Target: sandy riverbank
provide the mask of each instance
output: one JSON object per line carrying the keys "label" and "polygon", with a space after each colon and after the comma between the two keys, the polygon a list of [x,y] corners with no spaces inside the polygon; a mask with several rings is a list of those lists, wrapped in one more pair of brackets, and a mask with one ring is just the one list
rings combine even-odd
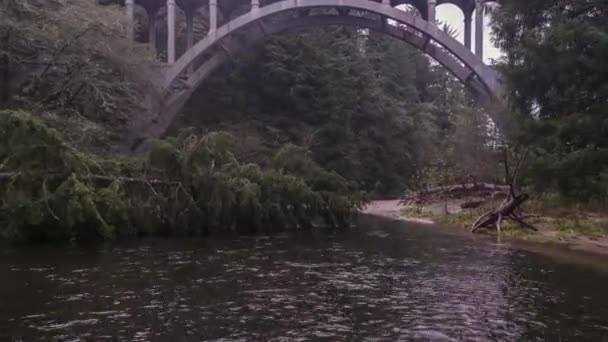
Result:
{"label": "sandy riverbank", "polygon": [[[556,243],[561,244],[572,250],[606,256],[608,257],[608,237],[589,237],[582,235],[578,235],[565,237],[549,225],[545,224],[538,226],[538,232],[521,235],[508,235],[507,238],[521,241],[545,243]],[[437,223],[431,217],[414,217],[403,214],[404,205],[399,204],[399,200],[380,200],[378,201],[372,201],[363,211],[363,213],[392,219],[432,225]],[[457,229],[464,229],[461,227],[453,227]]]}
{"label": "sandy riverbank", "polygon": [[378,201],[372,201],[362,212],[366,214],[373,215],[405,221],[422,223],[427,224],[432,224],[436,223],[431,219],[427,218],[409,217],[401,214],[401,210],[405,207],[399,204],[399,200],[380,200]]}

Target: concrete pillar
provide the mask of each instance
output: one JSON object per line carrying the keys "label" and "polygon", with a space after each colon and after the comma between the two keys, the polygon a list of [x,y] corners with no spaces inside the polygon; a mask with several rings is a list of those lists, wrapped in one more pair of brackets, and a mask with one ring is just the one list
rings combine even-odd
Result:
{"label": "concrete pillar", "polygon": [[149,8],[151,9],[147,9],[148,19],[148,30],[149,40],[148,38],[149,43],[154,49],[156,52],[156,22],[158,9],[156,8]]}
{"label": "concrete pillar", "polygon": [[208,34],[215,34],[215,32],[217,28],[217,0],[209,0],[209,30]]}
{"label": "concrete pillar", "polygon": [[186,31],[187,45],[187,49],[190,49],[194,44],[194,18],[195,14],[196,14],[194,10],[190,11],[191,10],[187,10],[186,13],[186,25],[187,23]]}
{"label": "concrete pillar", "polygon": [[483,59],[483,48],[484,26],[484,19],[483,0],[476,0],[475,5],[475,23],[476,27],[475,40],[476,40],[475,53],[480,59]]}
{"label": "concrete pillar", "polygon": [[130,21],[131,19],[131,22],[134,18],[134,0],[126,0],[125,3],[126,14]]}
{"label": "concrete pillar", "polygon": [[134,39],[134,0],[126,0],[125,2],[126,14],[128,18],[128,26],[129,24],[128,31],[128,36],[129,40],[133,41]]}
{"label": "concrete pillar", "polygon": [[472,30],[472,13],[468,12],[470,13],[465,13],[464,20],[464,44],[466,48],[470,51],[471,50]]}
{"label": "concrete pillar", "polygon": [[[382,29],[386,28],[389,24],[388,22],[388,18],[385,16],[381,16],[380,19],[382,27]],[[381,0],[382,5],[388,7],[392,6],[391,5],[391,1],[389,0]]]}
{"label": "concrete pillar", "polygon": [[436,22],[436,14],[437,0],[427,0],[427,21],[434,23]]}
{"label": "concrete pillar", "polygon": [[258,0],[251,0],[251,10],[253,11],[259,9],[260,5],[260,1]]}
{"label": "concrete pillar", "polygon": [[175,62],[175,56],[176,52],[175,50],[176,46],[175,41],[176,34],[175,21],[176,21],[175,17],[176,13],[175,8],[176,7],[175,0],[167,0],[167,33],[168,40],[167,43],[167,53],[168,63],[171,64]]}
{"label": "concrete pillar", "polygon": [[[194,44],[194,17],[196,13],[196,9],[192,9],[188,10],[185,10],[186,19],[186,23],[187,25],[186,30],[187,46],[186,51],[190,50],[190,49]],[[194,66],[191,64],[188,69],[188,74],[192,74],[194,71]]]}

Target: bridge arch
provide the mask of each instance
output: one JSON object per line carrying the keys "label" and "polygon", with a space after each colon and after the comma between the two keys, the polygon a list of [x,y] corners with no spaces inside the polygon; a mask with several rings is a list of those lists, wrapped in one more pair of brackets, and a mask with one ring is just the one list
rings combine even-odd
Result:
{"label": "bridge arch", "polygon": [[428,55],[451,72],[457,79],[466,84],[478,95],[487,97],[491,95],[482,83],[474,77],[473,72],[447,52],[431,44],[424,38],[417,34],[402,27],[383,24],[379,21],[363,17],[330,15],[319,15],[284,19],[286,20],[264,24],[263,33],[251,34],[245,39],[241,38],[226,37],[220,44],[222,48],[215,51],[195,72],[187,76],[184,82],[188,88],[197,88],[209,74],[222,64],[228,61],[244,49],[255,45],[276,34],[286,31],[315,26],[339,25],[370,29],[387,35],[402,41],[418,49],[422,50]]}
{"label": "bridge arch", "polygon": [[[470,51],[453,38],[433,24],[421,18],[383,4],[365,0],[283,0],[250,11],[214,30],[205,38],[196,44],[169,67],[164,77],[163,88],[168,89],[185,73],[192,64],[211,49],[230,36],[244,28],[285,12],[297,10],[319,8],[336,8],[350,10],[356,10],[379,15],[393,20],[421,34],[425,42],[422,48],[423,52],[428,53],[427,48],[434,45],[429,42],[434,42],[446,50],[471,71],[471,76],[475,76],[484,86],[491,95],[498,99],[502,97],[503,90],[498,78],[498,74]],[[450,71],[455,72],[450,65],[445,65]]]}
{"label": "bridge arch", "polygon": [[[486,65],[468,49],[434,25],[421,18],[386,5],[365,0],[283,0],[246,13],[220,27],[195,45],[165,70],[161,83],[162,95],[161,114],[150,123],[136,129],[150,136],[162,136],[168,131],[180,111],[199,85],[214,71],[246,48],[264,41],[269,36],[287,30],[311,26],[336,25],[353,26],[375,30],[404,41],[433,58],[473,91],[481,101],[494,121],[500,126],[503,119],[503,88],[497,71]],[[338,15],[314,15],[308,10],[317,8],[325,9],[332,8],[338,9]],[[360,16],[362,12],[380,15],[381,20]],[[385,18],[396,20],[401,25],[397,26],[387,24]],[[300,16],[279,16],[295,10]]]}

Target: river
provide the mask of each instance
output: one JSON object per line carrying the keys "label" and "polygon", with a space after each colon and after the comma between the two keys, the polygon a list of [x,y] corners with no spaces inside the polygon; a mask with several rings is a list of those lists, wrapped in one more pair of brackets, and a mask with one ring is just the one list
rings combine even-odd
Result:
{"label": "river", "polygon": [[57,340],[62,341],[104,340],[145,341],[310,341],[480,340],[541,341],[608,340],[608,271],[600,264],[568,262],[569,258],[557,258],[497,243],[487,238],[450,234],[436,228],[364,217],[358,229],[340,233],[294,233],[271,236],[226,237],[202,239],[146,239],[95,246],[36,246],[4,248],[0,253],[0,340],[17,341]]}

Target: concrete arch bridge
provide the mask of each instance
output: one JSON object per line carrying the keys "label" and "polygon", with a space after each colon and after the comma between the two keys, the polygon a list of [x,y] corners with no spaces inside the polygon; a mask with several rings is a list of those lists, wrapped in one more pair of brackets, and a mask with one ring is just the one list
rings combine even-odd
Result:
{"label": "concrete arch bridge", "polygon": [[[135,119],[131,124],[131,129],[143,136],[156,137],[164,135],[175,120],[183,106],[196,89],[215,70],[251,46],[264,41],[267,37],[287,30],[320,25],[343,25],[360,27],[378,31],[405,42],[427,54],[446,68],[475,94],[482,104],[488,107],[492,119],[501,126],[504,91],[499,72],[483,63],[483,5],[489,0],[382,0],[378,2],[370,0],[250,0],[176,0],[125,0],[126,14],[133,20],[135,6],[142,6],[148,15],[149,42],[156,43],[156,14],[162,9],[167,10],[167,62],[154,69],[153,85],[157,94],[154,98],[155,118],[143,120]],[[435,11],[438,4],[448,2],[457,5],[465,15],[465,38],[462,44],[436,26]],[[176,14],[179,7],[186,17],[187,48],[180,57],[176,55]],[[203,6],[208,18],[204,24],[208,29],[204,38],[195,43],[193,31],[195,12]],[[476,39],[475,54],[471,50],[471,24],[475,12]],[[418,9],[419,16],[394,7],[402,4],[408,4]]]}

